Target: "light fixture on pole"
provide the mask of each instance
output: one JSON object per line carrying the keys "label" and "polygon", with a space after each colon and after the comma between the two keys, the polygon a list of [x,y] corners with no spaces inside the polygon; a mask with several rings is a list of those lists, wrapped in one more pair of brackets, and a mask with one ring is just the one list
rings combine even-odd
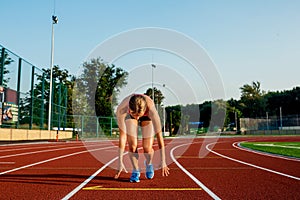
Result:
{"label": "light fixture on pole", "polygon": [[152,64],[151,67],[152,65],[152,97],[155,104],[154,90],[154,68],[156,68],[156,65]]}
{"label": "light fixture on pole", "polygon": [[51,49],[51,53],[50,70],[50,83],[49,100],[48,117],[48,129],[50,132],[51,126],[51,122],[52,100],[52,90],[53,74],[53,70],[54,54],[54,24],[56,24],[58,23],[58,19],[57,16],[52,15],[52,32]]}

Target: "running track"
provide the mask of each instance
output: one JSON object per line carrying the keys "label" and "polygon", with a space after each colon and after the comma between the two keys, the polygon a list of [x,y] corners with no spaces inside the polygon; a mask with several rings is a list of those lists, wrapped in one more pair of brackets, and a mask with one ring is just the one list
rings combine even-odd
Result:
{"label": "running track", "polygon": [[[284,158],[251,152],[239,148],[237,144],[242,141],[300,141],[300,136],[280,137],[223,137],[217,138],[213,137],[188,139],[166,139],[166,152],[171,174],[167,177],[161,177],[160,170],[156,170],[154,179],[148,181],[144,177],[144,168],[142,162],[144,158],[141,149],[140,164],[142,172],[140,183],[128,183],[130,173],[122,173],[119,180],[114,180],[117,152],[117,141],[67,142],[46,142],[40,143],[0,145],[0,199],[88,199],[222,199],[300,199],[300,160]],[[127,170],[131,171],[127,154],[124,158]],[[155,163],[159,159],[158,152],[155,157]]]}

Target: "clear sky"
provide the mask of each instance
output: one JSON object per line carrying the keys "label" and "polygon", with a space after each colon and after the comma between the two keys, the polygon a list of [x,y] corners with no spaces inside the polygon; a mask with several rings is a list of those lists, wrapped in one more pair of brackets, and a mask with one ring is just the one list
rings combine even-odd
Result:
{"label": "clear sky", "polygon": [[[1,19],[0,38],[0,44],[22,57],[26,60],[40,68],[49,67],[50,63],[52,14],[57,15],[59,20],[55,27],[55,48],[54,63],[67,70],[72,74],[78,74],[79,68],[95,48],[109,39],[128,31],[150,27],[155,27],[174,31],[186,36],[203,48],[214,64],[223,84],[225,99],[240,99],[240,87],[253,81],[261,81],[261,88],[266,91],[289,90],[296,86],[300,86],[300,25],[300,0],[253,0],[249,1],[229,0],[190,0],[186,1],[178,0],[153,0],[149,1],[137,0],[112,0],[108,1],[94,0],[31,0],[22,1],[16,0],[0,0]],[[212,97],[208,79],[212,79],[216,77],[203,77],[194,73],[190,64],[181,58],[168,52],[144,49],[140,51],[134,51],[115,60],[115,64],[130,71],[130,83],[137,83],[133,87],[136,92],[145,86],[149,87],[153,78],[156,87],[161,87],[181,102],[189,103],[207,100]],[[193,95],[178,95],[178,89],[185,91],[191,90],[193,94],[197,93],[195,98],[189,98]],[[152,70],[149,63],[154,63],[158,66],[154,70],[154,78],[151,76]],[[182,81],[190,78],[192,82]],[[183,68],[178,67],[179,64],[187,67]],[[173,80],[169,80],[165,77],[173,77]],[[169,104],[175,103],[170,100]]]}

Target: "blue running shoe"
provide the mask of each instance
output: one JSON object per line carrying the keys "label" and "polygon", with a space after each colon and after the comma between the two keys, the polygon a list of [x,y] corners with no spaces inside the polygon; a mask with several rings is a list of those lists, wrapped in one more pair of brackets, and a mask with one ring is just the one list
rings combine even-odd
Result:
{"label": "blue running shoe", "polygon": [[152,164],[148,165],[147,166],[146,160],[144,163],[146,167],[146,174],[145,175],[147,179],[152,179],[154,176],[154,169]]}
{"label": "blue running shoe", "polygon": [[132,174],[130,178],[130,182],[140,182],[139,178],[140,176],[140,171],[138,170],[134,170],[133,169]]}

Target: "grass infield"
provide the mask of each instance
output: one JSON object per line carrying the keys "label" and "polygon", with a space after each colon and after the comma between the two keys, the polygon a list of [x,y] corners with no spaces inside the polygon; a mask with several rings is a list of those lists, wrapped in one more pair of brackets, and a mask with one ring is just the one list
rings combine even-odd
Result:
{"label": "grass infield", "polygon": [[243,147],[264,152],[281,155],[291,157],[300,158],[300,142],[244,142],[240,144]]}

